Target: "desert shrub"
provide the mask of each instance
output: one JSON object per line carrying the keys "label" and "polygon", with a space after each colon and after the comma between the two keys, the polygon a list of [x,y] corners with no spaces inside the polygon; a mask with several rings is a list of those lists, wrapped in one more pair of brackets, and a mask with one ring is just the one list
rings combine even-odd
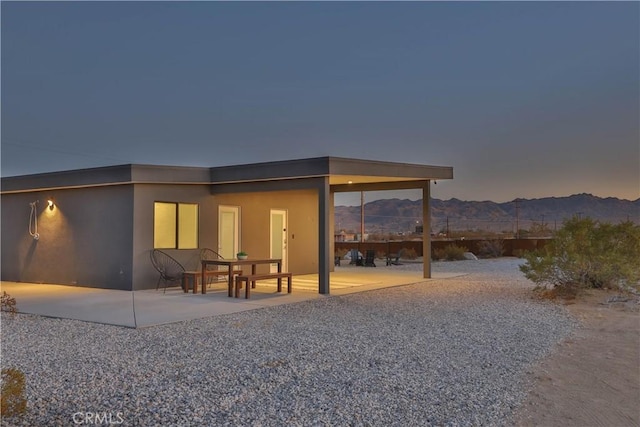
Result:
{"label": "desert shrub", "polygon": [[0,400],[0,412],[2,416],[9,417],[23,414],[26,410],[26,400],[24,396],[25,380],[24,374],[20,370],[13,368],[4,368],[1,372],[1,378],[2,382]]}
{"label": "desert shrub", "polygon": [[434,249],[432,252],[432,259],[437,260],[445,260],[449,261],[462,260],[466,260],[464,253],[469,250],[465,247],[454,244],[450,244],[441,249]]}
{"label": "desert shrub", "polygon": [[445,252],[443,248],[434,248],[431,252],[431,258],[432,260],[437,261],[442,260],[446,258],[446,256]]}
{"label": "desert shrub", "polygon": [[501,239],[492,239],[488,240],[483,240],[478,243],[478,256],[486,258],[496,258],[502,256],[504,253],[504,241]]}
{"label": "desert shrub", "polygon": [[[23,414],[26,409],[26,399],[24,393],[25,379],[24,375],[20,370],[13,368],[3,368],[0,372],[1,387],[0,388],[0,415],[8,417]],[[10,312],[13,316],[17,311],[16,304],[16,300],[4,291],[0,297],[0,310]]]}
{"label": "desert shrub", "polygon": [[466,259],[464,253],[469,250],[463,246],[459,246],[455,244],[451,244],[444,247],[445,255],[445,259],[450,261],[457,260],[462,260]]}
{"label": "desert shrub", "polygon": [[640,279],[640,226],[627,222],[614,225],[595,221],[589,218],[584,219],[574,218],[565,222],[552,241],[541,250],[524,253],[526,263],[519,267],[526,277],[538,285],[538,289],[545,289],[549,286],[575,290],[585,288],[594,288],[628,286],[637,286]]}
{"label": "desert shrub", "polygon": [[412,248],[402,248],[399,253],[400,257],[405,259],[414,260],[418,258],[418,256],[416,250]]}
{"label": "desert shrub", "polygon": [[5,291],[4,290],[2,294],[0,297],[0,309],[3,311],[7,311],[13,314],[15,314],[17,310],[16,307],[16,302],[15,298],[13,298]]}

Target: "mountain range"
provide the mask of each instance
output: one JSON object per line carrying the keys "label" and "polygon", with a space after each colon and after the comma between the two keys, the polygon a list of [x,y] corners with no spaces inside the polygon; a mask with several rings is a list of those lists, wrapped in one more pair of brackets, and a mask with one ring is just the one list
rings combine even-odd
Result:
{"label": "mountain range", "polygon": [[[597,220],[615,223],[628,220],[640,224],[640,199],[632,201],[611,197],[603,198],[584,193],[563,197],[550,197],[534,199],[518,199],[508,202],[500,203],[489,201],[464,201],[454,198],[447,200],[431,199],[431,231],[435,233],[458,230],[478,230],[498,232],[511,232],[517,229],[527,230],[535,225],[547,227],[552,230],[561,226],[563,221],[574,216],[587,217]],[[375,200],[364,205],[366,233],[410,233],[416,231],[416,226],[421,226],[422,208],[422,200],[396,199]],[[360,232],[360,206],[335,206],[336,231]]]}

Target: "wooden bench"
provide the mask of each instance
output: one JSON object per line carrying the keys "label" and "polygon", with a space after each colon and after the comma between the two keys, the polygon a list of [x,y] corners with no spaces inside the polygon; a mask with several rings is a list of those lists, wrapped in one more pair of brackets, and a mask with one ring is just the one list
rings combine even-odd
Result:
{"label": "wooden bench", "polygon": [[242,286],[242,281],[246,283],[245,297],[247,300],[250,296],[250,289],[255,287],[255,282],[258,280],[271,279],[275,278],[278,279],[277,286],[277,291],[282,292],[282,278],[287,278],[287,292],[290,293],[292,292],[291,282],[293,274],[281,272],[279,273],[269,273],[249,275],[238,275],[235,279],[235,297],[239,299],[239,293]]}
{"label": "wooden bench", "polygon": [[[184,292],[188,294],[191,282],[193,285],[193,293],[197,293],[198,282],[201,275],[201,271],[184,271],[182,279],[182,287]],[[205,270],[205,279],[212,277],[226,276],[230,273],[225,270]],[[234,270],[232,274],[243,274],[242,270]],[[207,286],[204,283],[203,286]]]}

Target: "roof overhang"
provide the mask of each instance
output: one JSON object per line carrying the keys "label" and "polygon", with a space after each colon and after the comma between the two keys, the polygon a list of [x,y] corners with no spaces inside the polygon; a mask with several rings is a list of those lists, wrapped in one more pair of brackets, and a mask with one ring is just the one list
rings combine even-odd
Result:
{"label": "roof overhang", "polygon": [[306,159],[279,161],[209,168],[194,167],[140,165],[122,165],[1,178],[1,190],[3,194],[49,190],[133,184],[159,184],[212,185],[214,190],[224,188],[228,191],[234,188],[247,188],[248,183],[257,190],[265,182],[280,183],[277,187],[266,185],[265,188],[285,188],[295,182],[294,187],[305,186],[301,183],[310,179],[327,178],[333,192],[415,188],[420,187],[425,181],[449,179],[453,179],[453,167],[448,167],[331,157],[319,157]]}
{"label": "roof overhang", "polygon": [[367,160],[332,157],[313,158],[284,161],[258,163],[235,166],[211,168],[211,180],[214,187],[223,188],[227,191],[240,184],[246,184],[269,181],[297,180],[328,177],[332,191],[337,192],[416,188],[420,187],[427,181],[449,179],[453,179],[453,168],[449,167]]}

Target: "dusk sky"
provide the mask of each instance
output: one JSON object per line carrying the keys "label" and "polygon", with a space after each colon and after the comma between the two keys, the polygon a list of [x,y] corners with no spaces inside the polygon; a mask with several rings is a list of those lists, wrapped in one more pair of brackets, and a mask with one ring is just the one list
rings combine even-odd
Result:
{"label": "dusk sky", "polygon": [[[631,199],[640,198],[640,2],[401,2],[99,2],[1,2],[1,119],[1,174],[7,176],[126,163],[213,166],[325,156],[453,166],[455,179],[433,186],[433,197],[496,201],[587,193]],[[359,204],[358,197],[337,199],[339,204]],[[398,197],[419,198],[419,193],[405,192]],[[379,195],[367,194],[367,202]]]}

